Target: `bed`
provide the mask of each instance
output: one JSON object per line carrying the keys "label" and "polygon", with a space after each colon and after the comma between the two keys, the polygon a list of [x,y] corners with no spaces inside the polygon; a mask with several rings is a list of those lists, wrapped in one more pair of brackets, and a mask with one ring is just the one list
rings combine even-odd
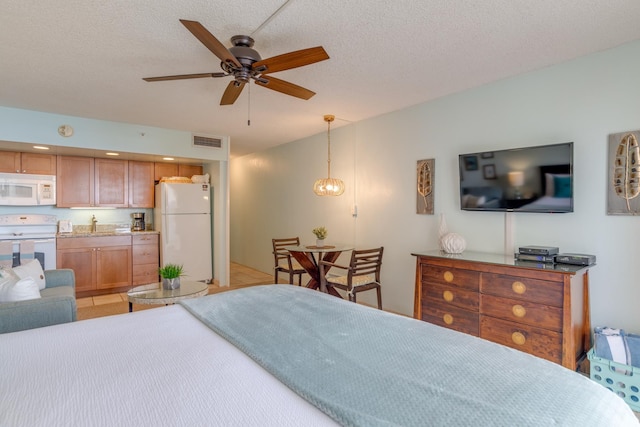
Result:
{"label": "bed", "polygon": [[316,291],[289,285],[263,285],[197,298],[166,307],[0,335],[0,426],[114,426],[118,425],[227,426],[421,426],[428,425],[537,426],[544,425],[639,426],[631,409],[617,395],[579,374],[542,359],[462,333],[345,301]]}
{"label": "bed", "polygon": [[539,167],[539,173],[541,196],[532,202],[520,207],[521,210],[529,210],[555,212],[572,212],[573,196],[571,177],[571,164],[561,164],[559,165],[547,165]]}

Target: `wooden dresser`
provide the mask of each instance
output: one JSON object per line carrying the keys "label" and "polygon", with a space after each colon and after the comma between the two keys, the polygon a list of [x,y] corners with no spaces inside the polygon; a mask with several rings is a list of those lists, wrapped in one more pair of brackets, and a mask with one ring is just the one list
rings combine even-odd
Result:
{"label": "wooden dresser", "polygon": [[561,264],[547,266],[516,261],[510,256],[472,252],[454,255],[437,251],[411,254],[417,257],[414,309],[414,318],[473,335],[535,355],[575,370],[590,348],[590,314],[588,292],[588,268]]}

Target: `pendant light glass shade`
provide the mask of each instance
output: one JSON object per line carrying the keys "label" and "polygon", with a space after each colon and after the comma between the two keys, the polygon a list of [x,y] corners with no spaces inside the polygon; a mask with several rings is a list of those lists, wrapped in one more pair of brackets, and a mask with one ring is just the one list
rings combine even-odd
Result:
{"label": "pendant light glass shade", "polygon": [[328,128],[327,137],[328,135],[328,169],[327,178],[322,178],[315,181],[313,189],[316,195],[321,196],[338,196],[344,193],[345,187],[344,182],[339,179],[330,177],[330,165],[331,161],[330,140],[330,124],[336,117],[332,115],[325,115],[323,119],[327,122]]}
{"label": "pendant light glass shade", "polygon": [[331,195],[336,196],[342,195],[345,189],[344,183],[342,180],[334,178],[323,178],[315,181],[313,189],[316,195],[321,196]]}

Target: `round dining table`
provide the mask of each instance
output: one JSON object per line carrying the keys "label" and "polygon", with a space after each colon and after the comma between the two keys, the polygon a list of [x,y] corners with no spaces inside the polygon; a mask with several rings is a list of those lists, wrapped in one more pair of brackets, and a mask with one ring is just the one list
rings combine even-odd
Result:
{"label": "round dining table", "polygon": [[336,245],[326,245],[322,246],[310,245],[290,246],[286,248],[296,260],[305,270],[310,277],[309,281],[305,286],[312,289],[318,289],[323,292],[342,298],[342,297],[333,286],[328,285],[324,277],[332,266],[321,266],[319,263],[320,260],[332,263],[336,261],[342,252],[353,250],[355,246],[351,245],[338,244]]}

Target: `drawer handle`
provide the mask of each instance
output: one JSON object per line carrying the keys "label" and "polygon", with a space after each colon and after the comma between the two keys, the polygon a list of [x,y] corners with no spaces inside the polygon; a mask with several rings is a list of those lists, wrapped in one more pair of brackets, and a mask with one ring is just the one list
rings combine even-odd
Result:
{"label": "drawer handle", "polygon": [[454,297],[454,295],[451,291],[447,290],[443,292],[443,298],[446,302],[450,302],[453,301]]}
{"label": "drawer handle", "polygon": [[525,335],[520,332],[514,332],[511,337],[513,342],[518,345],[524,345],[526,341]]}
{"label": "drawer handle", "polygon": [[523,283],[519,281],[516,281],[512,283],[512,289],[515,293],[520,294],[524,294],[526,291],[526,285]]}
{"label": "drawer handle", "polygon": [[447,313],[443,316],[443,320],[445,324],[450,325],[453,323],[453,319],[454,320],[452,315]]}
{"label": "drawer handle", "polygon": [[517,304],[512,307],[512,312],[514,315],[515,316],[519,318],[523,318],[526,314],[526,309],[522,306]]}
{"label": "drawer handle", "polygon": [[452,272],[448,271],[446,271],[443,276],[444,276],[444,280],[447,282],[452,282],[454,278],[454,276]]}

